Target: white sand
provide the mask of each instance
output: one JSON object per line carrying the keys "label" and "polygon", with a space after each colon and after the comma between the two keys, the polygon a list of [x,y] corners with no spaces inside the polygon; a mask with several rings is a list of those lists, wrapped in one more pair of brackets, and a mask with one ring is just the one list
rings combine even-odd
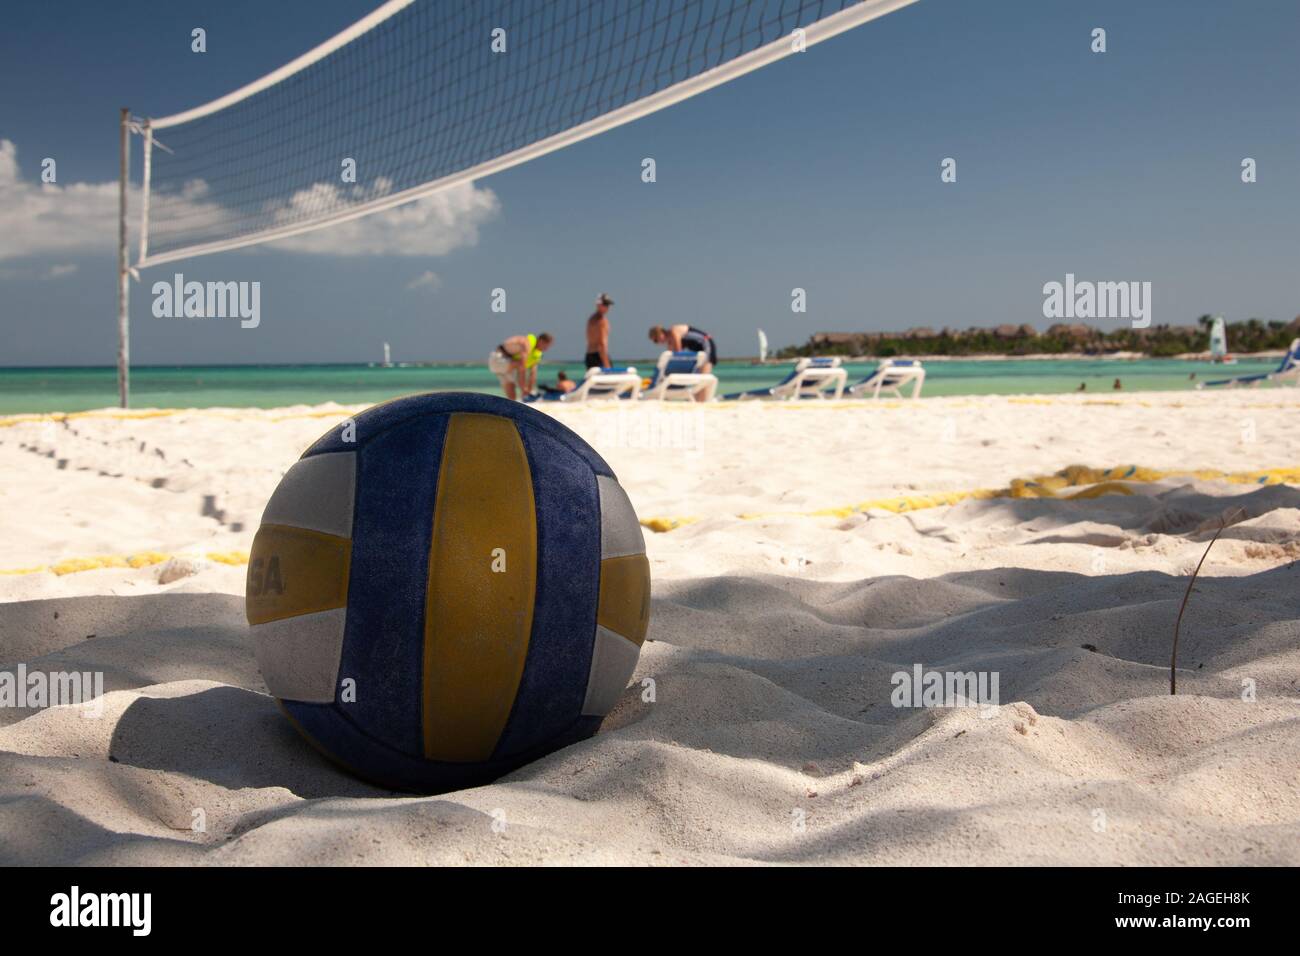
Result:
{"label": "white sand", "polygon": [[[653,623],[635,680],[654,679],[654,703],[632,686],[600,735],[480,789],[427,798],[388,795],[337,771],[300,740],[267,697],[245,638],[242,568],[203,557],[248,548],[265,500],[290,462],[337,418],[323,410],[203,411],[140,419],[81,417],[0,427],[0,571],[53,565],[67,558],[158,552],[192,558],[172,584],[157,583],[162,566],[0,575],[0,670],[102,670],[107,688],[96,720],[72,708],[0,710],[0,863],[917,863],[1300,864],[1300,488],[1172,478],[1093,500],[982,499],[905,514],[799,515],[889,496],[989,488],[1075,463],[1237,471],[1300,466],[1300,391],[1270,390],[1221,395],[945,399],[837,407],[563,408],[556,413],[608,457],[642,516],[699,516],[704,520],[647,538],[654,576]],[[891,675],[918,665],[942,671],[997,671],[1001,708],[893,708]],[[1187,579],[1225,510],[1243,509],[1207,559],[1182,627],[1178,697],[1168,696],[1169,640]]]}

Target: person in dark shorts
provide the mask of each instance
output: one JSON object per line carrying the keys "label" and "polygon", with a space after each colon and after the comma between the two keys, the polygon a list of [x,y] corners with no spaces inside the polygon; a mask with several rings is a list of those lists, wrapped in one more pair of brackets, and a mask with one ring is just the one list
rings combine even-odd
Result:
{"label": "person in dark shorts", "polygon": [[609,309],[613,304],[613,300],[603,292],[596,300],[596,309],[588,319],[586,325],[586,353],[583,360],[586,367],[610,367],[612,363],[609,358],[608,343],[610,327],[608,316]]}
{"label": "person in dark shorts", "polygon": [[650,340],[672,351],[694,351],[707,353],[707,361],[701,370],[705,372],[711,371],[718,361],[716,342],[709,333],[687,324],[680,324],[667,327],[656,325],[649,330]]}

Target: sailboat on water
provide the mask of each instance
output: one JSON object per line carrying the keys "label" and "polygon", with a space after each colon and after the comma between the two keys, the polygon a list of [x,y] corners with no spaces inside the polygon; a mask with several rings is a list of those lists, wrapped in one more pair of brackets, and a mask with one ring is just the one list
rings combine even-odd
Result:
{"label": "sailboat on water", "polygon": [[1214,316],[1210,333],[1210,345],[1211,361],[1217,364],[1233,365],[1238,361],[1229,354],[1227,347],[1226,328],[1224,318],[1220,316]]}

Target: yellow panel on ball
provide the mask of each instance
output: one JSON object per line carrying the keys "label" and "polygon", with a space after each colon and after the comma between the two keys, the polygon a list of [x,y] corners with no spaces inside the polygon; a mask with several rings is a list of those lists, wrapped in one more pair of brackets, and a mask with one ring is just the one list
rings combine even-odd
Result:
{"label": "yellow panel on ball", "polygon": [[253,625],[344,607],[347,600],[351,544],[349,539],[308,529],[274,524],[260,526],[252,546],[246,583],[246,618]]}
{"label": "yellow panel on ball", "polygon": [[513,421],[496,415],[458,413],[450,416],[440,466],[430,554],[425,624],[423,712],[425,756],[431,759],[472,762],[489,758],[508,719],[524,669],[532,623],[537,570],[536,515],[530,466],[518,431]]}
{"label": "yellow panel on ball", "polygon": [[631,641],[639,647],[643,644],[649,621],[650,583],[649,561],[644,553],[617,557],[602,560],[597,617],[598,624]]}

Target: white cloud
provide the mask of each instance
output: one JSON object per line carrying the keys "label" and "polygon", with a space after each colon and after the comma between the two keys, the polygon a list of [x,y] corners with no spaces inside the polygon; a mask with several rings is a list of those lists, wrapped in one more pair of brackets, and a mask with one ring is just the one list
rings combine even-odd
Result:
{"label": "white cloud", "polygon": [[45,281],[62,278],[74,274],[78,271],[78,266],[74,264],[57,264],[44,269],[37,269],[23,266],[15,267],[0,268],[0,279],[37,280]]}
{"label": "white cloud", "polygon": [[406,288],[408,291],[422,288],[428,288],[431,292],[441,287],[442,283],[441,277],[432,271],[427,270],[407,283]]}
{"label": "white cloud", "polygon": [[[272,243],[274,247],[299,252],[346,256],[370,255],[441,256],[459,247],[476,245],[479,228],[500,213],[500,201],[492,190],[469,183],[439,191],[428,197],[385,211],[323,228]],[[291,221],[307,210],[367,201],[387,194],[392,187],[389,181],[380,178],[372,188],[352,192],[343,200],[341,187],[331,184],[319,183],[296,194],[276,212],[276,221]]]}
{"label": "white cloud", "polygon": [[[50,184],[21,180],[14,142],[0,138],[0,260],[82,253],[115,254],[118,218],[118,182]],[[271,243],[271,247],[293,252],[335,256],[438,256],[478,242],[478,229],[500,213],[500,201],[493,191],[468,183],[392,209]],[[151,200],[153,217],[184,216],[188,227],[220,234],[230,211],[210,200],[207,183],[195,179],[173,194],[155,193]],[[274,222],[287,222],[305,210],[372,199],[389,193],[392,184],[382,179],[367,189],[354,189],[344,196],[339,186],[321,183],[298,193],[272,211]],[[133,232],[141,209],[139,190],[132,187],[128,198],[130,213],[129,226]],[[130,249],[134,258],[137,240],[130,236]]]}
{"label": "white cloud", "polygon": [[99,184],[79,183],[64,185],[22,181],[19,174],[15,143],[0,138],[0,260],[85,252],[113,253],[116,247],[118,208],[118,183],[112,182]]}

